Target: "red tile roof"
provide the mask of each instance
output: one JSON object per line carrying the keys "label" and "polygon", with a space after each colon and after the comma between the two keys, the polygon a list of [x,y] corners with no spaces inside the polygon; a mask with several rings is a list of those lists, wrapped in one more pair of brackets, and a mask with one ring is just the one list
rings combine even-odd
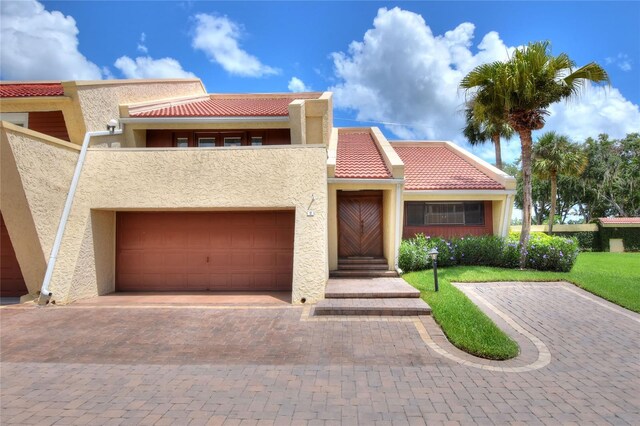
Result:
{"label": "red tile roof", "polygon": [[339,130],[335,174],[335,178],[383,179],[392,177],[372,136],[369,132],[352,132]]}
{"label": "red tile roof", "polygon": [[288,104],[297,99],[316,99],[322,94],[318,93],[293,93],[287,94],[232,96],[214,95],[206,99],[200,99],[180,104],[167,106],[139,112],[131,112],[131,117],[241,117],[288,116]]}
{"label": "red tile roof", "polygon": [[503,185],[492,179],[471,162],[445,145],[428,143],[421,145],[416,144],[406,145],[402,143],[393,143],[392,146],[405,164],[405,190],[451,190],[504,189]]}
{"label": "red tile roof", "polygon": [[0,84],[0,98],[26,97],[49,96],[64,96],[64,90],[61,83],[55,82],[48,82],[46,83],[4,83]]}
{"label": "red tile roof", "polygon": [[614,217],[612,218],[599,218],[598,220],[603,224],[639,224],[640,226],[640,217]]}

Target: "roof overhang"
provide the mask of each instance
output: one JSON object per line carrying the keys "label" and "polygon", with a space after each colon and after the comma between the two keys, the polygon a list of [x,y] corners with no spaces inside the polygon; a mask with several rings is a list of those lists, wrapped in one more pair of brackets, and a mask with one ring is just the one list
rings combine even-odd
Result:
{"label": "roof overhang", "polygon": [[383,179],[369,178],[371,179],[363,178],[341,178],[329,177],[326,181],[330,184],[393,184],[400,184],[404,183],[404,178],[391,178]]}
{"label": "roof overhang", "polygon": [[640,228],[640,223],[607,223],[599,222],[601,227],[608,228]]}
{"label": "roof overhang", "polygon": [[234,117],[236,116],[224,117],[215,116],[213,117],[123,117],[118,120],[123,124],[132,123],[161,123],[165,124],[174,123],[226,123],[249,122],[276,122],[285,123],[289,122],[289,116],[262,116]]}
{"label": "roof overhang", "polygon": [[405,190],[404,193],[408,195],[479,195],[512,195],[516,194],[516,189],[440,189],[438,190]]}

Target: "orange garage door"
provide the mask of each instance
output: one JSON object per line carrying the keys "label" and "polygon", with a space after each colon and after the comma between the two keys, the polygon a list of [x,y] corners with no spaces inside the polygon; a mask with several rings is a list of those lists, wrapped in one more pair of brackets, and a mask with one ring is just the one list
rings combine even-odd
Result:
{"label": "orange garage door", "polygon": [[290,211],[253,212],[117,212],[117,231],[116,290],[121,291],[290,291],[292,286],[294,227],[294,212]]}
{"label": "orange garage door", "polygon": [[5,297],[17,297],[27,295],[28,291],[21,272],[8,232],[1,214],[0,215],[0,296]]}

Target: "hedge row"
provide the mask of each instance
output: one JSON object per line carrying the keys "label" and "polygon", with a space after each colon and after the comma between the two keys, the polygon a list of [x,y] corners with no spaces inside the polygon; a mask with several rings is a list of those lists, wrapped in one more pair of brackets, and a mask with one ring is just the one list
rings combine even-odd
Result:
{"label": "hedge row", "polygon": [[[399,267],[405,272],[428,269],[432,267],[431,260],[426,253],[434,247],[438,250],[438,266],[470,265],[515,268],[519,267],[519,234],[511,233],[506,239],[494,236],[470,236],[447,240],[436,237],[426,237],[420,233],[410,240],[405,240],[401,243],[399,257]],[[579,252],[578,242],[574,239],[547,235],[543,233],[532,233],[527,248],[527,268],[539,270],[546,270],[568,272],[572,268]]]}
{"label": "hedge row", "polygon": [[[568,238],[575,238],[581,251],[598,252],[603,251],[599,234],[599,231],[586,231],[564,232],[557,232],[553,231],[551,235],[553,235]],[[607,242],[607,248],[608,246],[608,240]]]}
{"label": "hedge row", "polygon": [[640,227],[600,227],[600,238],[603,251],[609,251],[609,239],[622,239],[625,252],[629,252],[640,251]]}

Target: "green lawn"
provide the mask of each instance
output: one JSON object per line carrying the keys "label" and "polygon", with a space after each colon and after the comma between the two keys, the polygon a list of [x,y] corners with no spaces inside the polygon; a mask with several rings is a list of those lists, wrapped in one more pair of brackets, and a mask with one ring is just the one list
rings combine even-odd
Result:
{"label": "green lawn", "polygon": [[495,359],[510,359],[518,354],[518,345],[505,334],[460,291],[453,287],[449,282],[530,281],[569,281],[586,290],[626,308],[640,313],[640,253],[581,253],[571,272],[565,273],[515,270],[487,267],[461,267],[439,268],[440,291],[436,294],[433,290],[433,270],[405,274],[403,278],[422,292],[422,296],[432,308],[435,320],[440,324],[448,338],[455,346],[467,352],[484,358]]}

